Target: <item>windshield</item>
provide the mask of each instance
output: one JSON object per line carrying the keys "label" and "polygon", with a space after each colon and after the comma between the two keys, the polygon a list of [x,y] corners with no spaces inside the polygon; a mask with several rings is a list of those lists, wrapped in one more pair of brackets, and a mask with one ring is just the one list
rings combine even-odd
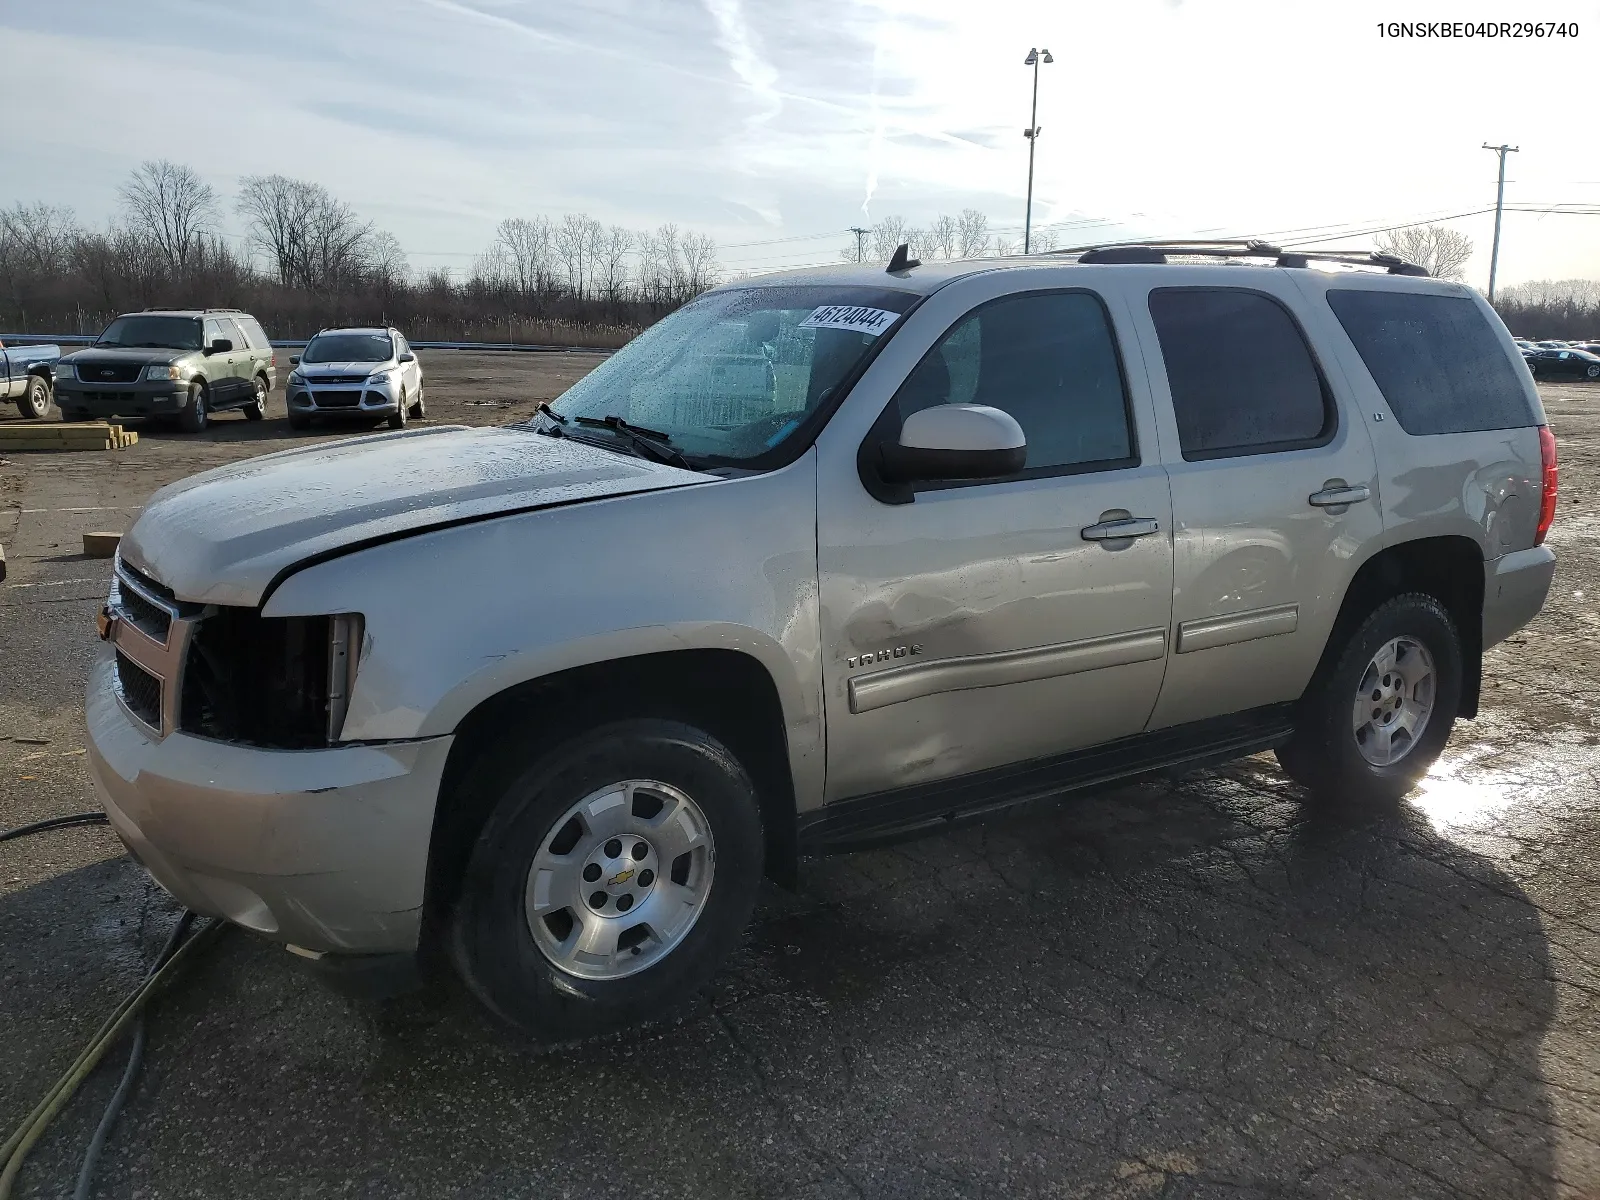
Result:
{"label": "windshield", "polygon": [[393,344],[389,335],[382,333],[333,333],[317,335],[308,343],[302,356],[302,363],[327,363],[344,361],[363,362],[385,362],[393,356]]}
{"label": "windshield", "polygon": [[692,459],[731,463],[758,458],[790,436],[805,418],[819,409],[918,297],[914,294],[881,287],[748,287],[708,294],[656,323],[565,392],[550,406],[564,418],[612,416],[669,435],[673,447]]}
{"label": "windshield", "polygon": [[188,350],[202,349],[202,328],[200,320],[189,317],[145,315],[121,316],[107,327],[96,342],[98,346],[168,348]]}

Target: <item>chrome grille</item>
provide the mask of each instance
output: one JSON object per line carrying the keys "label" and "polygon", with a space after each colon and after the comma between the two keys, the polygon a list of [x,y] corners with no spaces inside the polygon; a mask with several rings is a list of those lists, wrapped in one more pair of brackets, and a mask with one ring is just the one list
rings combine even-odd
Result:
{"label": "chrome grille", "polygon": [[115,654],[117,687],[123,703],[134,716],[154,730],[161,731],[162,686],[160,681],[135,663],[119,649]]}
{"label": "chrome grille", "polygon": [[111,607],[115,613],[155,640],[164,645],[168,642],[171,624],[174,617],[173,610],[157,603],[138,586],[120,575],[115,579],[111,600]]}
{"label": "chrome grille", "polygon": [[131,715],[163,737],[177,727],[177,703],[181,694],[183,665],[196,606],[188,606],[189,617],[171,590],[123,561],[118,555],[105,614],[110,618],[105,630],[115,649],[115,687],[120,700]]}

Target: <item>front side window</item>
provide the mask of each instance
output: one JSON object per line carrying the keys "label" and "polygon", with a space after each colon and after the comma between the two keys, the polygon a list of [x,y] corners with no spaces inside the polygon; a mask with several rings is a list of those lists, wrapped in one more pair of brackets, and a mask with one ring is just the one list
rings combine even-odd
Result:
{"label": "front side window", "polygon": [[1136,461],[1125,390],[1113,333],[1101,300],[1087,292],[1022,293],[987,303],[960,320],[920,361],[894,396],[901,417],[940,404],[977,404],[1003,409],[1019,422],[1027,441],[1026,471],[1123,467]]}
{"label": "front side window", "polygon": [[307,344],[301,360],[306,363],[356,362],[367,363],[387,362],[395,352],[391,338],[385,333],[330,333],[316,336]]}
{"label": "front side window", "polygon": [[[667,435],[673,448],[700,464],[757,464],[825,408],[917,299],[916,294],[881,287],[741,287],[709,293],[650,327],[554,401],[551,408],[571,421],[612,417]],[[579,422],[585,436],[612,436]]]}
{"label": "front side window", "polygon": [[98,346],[129,348],[133,347],[195,350],[203,348],[201,320],[190,317],[143,315],[131,315],[117,318],[105,329],[96,342]]}
{"label": "front side window", "polygon": [[206,319],[204,323],[204,345],[209,348],[214,342],[227,336],[218,320],[214,319]]}
{"label": "front side window", "polygon": [[1229,288],[1160,288],[1151,291],[1148,303],[1165,363],[1183,458],[1189,460],[1304,448],[1324,442],[1333,430],[1333,408],[1319,372],[1297,324],[1282,305],[1261,293]]}

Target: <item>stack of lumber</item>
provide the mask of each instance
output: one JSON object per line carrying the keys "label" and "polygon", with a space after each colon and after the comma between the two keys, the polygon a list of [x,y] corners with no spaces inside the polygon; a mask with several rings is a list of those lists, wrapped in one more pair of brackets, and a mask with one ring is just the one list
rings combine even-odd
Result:
{"label": "stack of lumber", "polygon": [[136,432],[125,431],[121,425],[100,422],[81,423],[25,423],[0,425],[0,451],[43,450],[119,450],[135,444],[139,438]]}

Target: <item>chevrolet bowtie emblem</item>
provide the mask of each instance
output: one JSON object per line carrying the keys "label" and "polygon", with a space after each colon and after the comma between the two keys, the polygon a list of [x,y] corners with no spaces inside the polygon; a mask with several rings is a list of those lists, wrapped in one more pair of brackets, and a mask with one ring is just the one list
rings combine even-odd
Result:
{"label": "chevrolet bowtie emblem", "polygon": [[623,872],[608,881],[608,886],[616,886],[627,882],[634,876],[635,872],[632,868]]}

